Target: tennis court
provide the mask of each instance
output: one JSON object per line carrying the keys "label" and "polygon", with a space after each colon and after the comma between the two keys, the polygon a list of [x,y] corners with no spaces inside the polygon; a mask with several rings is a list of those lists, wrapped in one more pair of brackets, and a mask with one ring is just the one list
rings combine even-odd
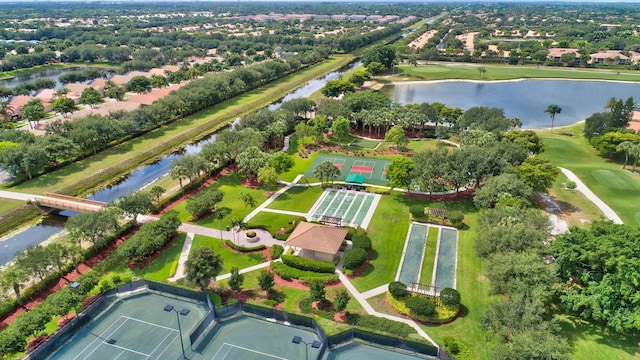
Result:
{"label": "tennis court", "polygon": [[335,179],[343,181],[350,175],[362,175],[367,183],[386,185],[390,183],[386,177],[386,169],[390,161],[381,159],[360,157],[350,157],[344,156],[319,154],[312,164],[307,170],[304,175],[308,177],[315,177],[314,170],[317,166],[326,161],[332,162],[340,171],[340,175]]}
{"label": "tennis court", "polygon": [[372,346],[354,342],[346,345],[331,349],[326,359],[327,360],[359,360],[363,359],[388,360],[412,360],[422,358],[428,358],[426,357],[419,357],[395,351],[388,350]]}
{"label": "tennis court", "polygon": [[429,227],[425,224],[412,222],[405,244],[401,265],[395,279],[409,286],[413,282],[419,282],[425,247],[426,247],[427,235]]}
{"label": "tennis court", "polygon": [[103,312],[87,325],[79,330],[77,334],[48,358],[52,360],[57,359],[75,360],[84,359],[109,359],[130,360],[153,359],[176,359],[181,357],[180,335],[178,329],[178,322],[175,311],[164,311],[165,307],[170,303],[178,311],[185,309],[186,315],[180,315],[180,324],[182,328],[183,340],[187,348],[189,343],[189,334],[201,320],[205,317],[208,310],[206,304],[194,302],[184,298],[169,297],[150,292],[146,292],[117,300]]}
{"label": "tennis court", "polygon": [[350,226],[359,226],[363,228],[367,227],[378,203],[380,199],[380,195],[369,193],[348,190],[326,189],[313,206],[310,212],[312,220],[317,221],[321,220],[323,216],[328,216],[341,218],[341,225]]}
{"label": "tennis court", "polygon": [[356,137],[352,142],[348,144],[349,147],[359,149],[373,150],[377,148],[380,144],[380,142],[379,141],[362,138]]}
{"label": "tennis court", "polygon": [[[305,351],[308,351],[308,359],[315,360],[319,357],[320,349],[312,347],[313,341],[320,341],[314,332],[246,316],[239,316],[216,324],[214,329],[201,341],[201,348],[196,349],[197,353],[205,355],[202,359],[219,360],[262,360],[305,359]],[[291,340],[296,336],[300,336],[301,342],[296,344]],[[304,342],[310,343],[307,347]]]}
{"label": "tennis court", "polygon": [[436,254],[436,262],[433,282],[439,291],[445,288],[456,288],[457,251],[458,239],[458,234],[457,230],[443,227],[440,232]]}

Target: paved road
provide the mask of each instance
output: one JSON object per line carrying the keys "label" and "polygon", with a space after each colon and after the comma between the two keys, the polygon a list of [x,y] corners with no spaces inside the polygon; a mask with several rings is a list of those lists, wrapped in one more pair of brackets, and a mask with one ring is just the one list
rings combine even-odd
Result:
{"label": "paved road", "polygon": [[35,195],[9,191],[4,191],[0,190],[0,198],[4,198],[9,199],[26,201],[27,200],[33,200],[35,199]]}
{"label": "paved road", "polygon": [[591,201],[604,213],[605,217],[617,224],[623,224],[623,222],[619,216],[603,201],[590,190],[574,173],[567,169],[560,167],[560,169],[570,181],[574,181],[576,184],[576,190],[581,192]]}

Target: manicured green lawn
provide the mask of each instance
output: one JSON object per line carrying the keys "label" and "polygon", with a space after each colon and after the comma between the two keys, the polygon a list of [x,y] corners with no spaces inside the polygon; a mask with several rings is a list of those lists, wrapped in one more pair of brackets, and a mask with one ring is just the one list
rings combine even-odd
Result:
{"label": "manicured green lawn", "polygon": [[240,269],[249,267],[264,262],[264,256],[260,253],[236,253],[232,250],[223,246],[221,240],[199,235],[195,235],[192,245],[190,254],[192,254],[200,248],[205,247],[210,247],[215,254],[220,254],[223,260],[223,270],[220,274],[228,273],[234,265]]}
{"label": "manicured green lawn", "polygon": [[427,240],[421,271],[420,282],[424,284],[431,284],[433,271],[434,269],[437,244],[439,229],[435,227],[430,227],[428,231]]}
{"label": "manicured green lawn", "polygon": [[580,192],[576,190],[571,190],[566,188],[567,177],[564,174],[560,173],[550,190],[549,194],[556,199],[562,208],[566,215],[566,220],[569,226],[585,227],[592,221],[601,217],[603,214],[597,207]]}
{"label": "manicured green lawn", "polygon": [[435,140],[413,140],[415,141],[410,141],[408,145],[407,146],[410,150],[414,152],[414,153],[431,149],[435,149],[439,141]]}
{"label": "manicured green lawn", "polygon": [[[484,64],[476,66],[468,66],[468,64],[456,65],[450,65],[430,64],[419,66],[404,65],[400,66],[400,73],[395,76],[399,78],[408,78],[411,80],[435,80],[458,79],[489,80],[502,80],[526,78],[556,78],[579,79],[592,79],[626,81],[640,81],[640,73],[635,72],[628,70],[617,70],[573,68],[538,66],[517,66]],[[485,67],[486,71],[482,76],[478,70],[479,66]]]}
{"label": "manicured green lawn", "polygon": [[304,220],[302,218],[297,216],[274,213],[262,211],[255,216],[249,221],[249,225],[254,224],[266,226],[268,231],[272,233],[272,234],[281,229],[286,227],[293,221],[299,222]]}
{"label": "manicured green lawn", "polygon": [[612,359],[623,360],[640,359],[640,344],[638,340],[638,334],[623,334],[613,333],[600,326],[574,316],[560,315],[561,334],[567,339],[572,347],[572,358],[578,360],[607,360]]}
{"label": "manicured green lawn", "polygon": [[[246,187],[242,185],[243,176],[238,173],[231,173],[222,177],[213,184],[207,188],[207,191],[220,190],[224,195],[222,201],[218,204],[218,208],[222,210],[225,215],[221,220],[214,216],[209,216],[192,223],[212,228],[226,227],[234,219],[241,220],[254,208],[246,208],[239,195],[241,191],[252,195],[258,205],[265,201],[267,197],[262,189],[254,189]],[[184,222],[190,214],[186,209],[187,200],[177,205],[173,209],[179,212],[179,218]]]}
{"label": "manicured green lawn", "polygon": [[[318,153],[314,152],[306,158],[301,158],[297,155],[292,156],[295,162],[295,164],[293,168],[287,172],[280,175],[278,179],[289,182],[293,181],[299,174],[304,174],[314,161],[316,158]],[[308,177],[305,179],[310,183],[315,182],[319,182],[320,180],[316,178]],[[306,183],[305,180],[301,180],[299,183],[303,184]]]}
{"label": "manicured green lawn", "polygon": [[[541,156],[550,161],[555,165],[567,168],[575,173],[596,195],[610,206],[626,224],[634,226],[640,225],[640,204],[637,200],[640,195],[640,176],[634,175],[629,172],[622,170],[622,164],[601,157],[591,147],[583,136],[583,124],[579,124],[552,132],[547,130],[538,132],[547,145],[547,149]],[[567,136],[560,133],[573,133],[575,136]]]}
{"label": "manicured green lawn", "polygon": [[349,147],[359,149],[371,150],[375,149],[380,145],[380,141],[372,140],[356,137],[353,141],[348,144]]}
{"label": "manicured green lawn", "polygon": [[310,187],[304,186],[306,187],[292,187],[277,197],[267,208],[301,212],[308,212],[311,208],[322,192],[324,190],[319,186]]}

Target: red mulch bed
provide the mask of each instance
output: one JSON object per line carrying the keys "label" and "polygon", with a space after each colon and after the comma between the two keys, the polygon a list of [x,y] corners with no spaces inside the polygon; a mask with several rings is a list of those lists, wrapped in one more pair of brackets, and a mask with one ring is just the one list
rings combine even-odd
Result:
{"label": "red mulch bed", "polygon": [[[17,316],[26,310],[32,309],[41,303],[51,294],[63,288],[76,280],[80,275],[74,270],[72,270],[61,277],[58,281],[47,288],[39,292],[29,299],[23,307],[18,307],[4,316],[0,321],[0,329],[4,328],[13,322]],[[78,265],[78,269],[82,275],[98,264],[114,251],[115,251],[120,244],[131,236],[133,232],[131,232],[118,239],[84,262]]]}

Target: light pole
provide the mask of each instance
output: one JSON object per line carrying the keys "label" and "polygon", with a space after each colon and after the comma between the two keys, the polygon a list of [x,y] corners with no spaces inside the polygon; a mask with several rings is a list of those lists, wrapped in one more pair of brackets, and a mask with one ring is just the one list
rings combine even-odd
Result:
{"label": "light pole", "polygon": [[305,360],[308,360],[308,346],[311,345],[313,349],[314,348],[318,349],[323,344],[319,341],[317,340],[312,341],[314,342],[309,343],[305,341],[299,336],[294,336],[292,340],[293,343],[298,344],[302,343],[305,344]]}
{"label": "light pole", "polygon": [[80,286],[80,283],[76,281],[68,285],[69,286],[72,297],[73,305],[75,311],[76,319],[78,318],[78,314],[77,301],[75,294],[76,289]]}
{"label": "light pole", "polygon": [[179,316],[182,315],[182,316],[186,316],[189,314],[190,310],[185,308],[179,311],[175,309],[173,305],[168,304],[164,307],[164,311],[168,312],[172,311],[176,313],[176,316],[178,324],[179,334],[182,353],[183,359],[187,359],[186,355],[185,354],[184,346],[181,329],[180,320]]}

